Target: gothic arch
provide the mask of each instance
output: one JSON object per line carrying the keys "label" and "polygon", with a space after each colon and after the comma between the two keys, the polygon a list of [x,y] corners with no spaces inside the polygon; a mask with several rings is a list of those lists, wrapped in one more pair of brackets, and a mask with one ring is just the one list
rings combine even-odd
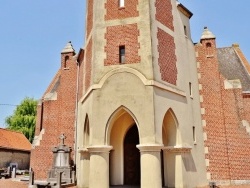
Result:
{"label": "gothic arch", "polygon": [[[163,186],[170,187],[174,187],[176,186],[176,182],[179,178],[176,177],[177,171],[178,171],[177,167],[178,165],[176,156],[177,157],[176,153],[169,152],[169,148],[173,148],[181,144],[181,139],[179,131],[179,126],[178,121],[175,114],[172,109],[169,109],[165,114],[163,121],[162,128],[162,142],[164,146],[164,148],[162,154],[162,174]],[[180,175],[177,176],[182,176],[181,173],[183,172],[179,171]]]}
{"label": "gothic arch", "polygon": [[[120,117],[126,113],[127,113],[131,116],[134,121],[134,122],[137,126],[139,133],[140,136],[140,132],[139,125],[137,119],[133,113],[126,107],[122,105],[123,106],[121,106],[114,111],[111,115],[106,125],[105,136],[105,144],[108,145],[110,144],[110,136],[112,129],[114,125],[114,122]],[[128,129],[131,127],[128,127],[127,130],[128,132]]]}
{"label": "gothic arch", "polygon": [[[135,133],[138,135],[138,140],[140,140],[140,136],[138,123],[133,113],[127,108],[123,106],[121,106],[116,110],[114,112],[110,117],[107,123],[106,130],[106,136],[105,141],[106,145],[111,145],[113,148],[110,153],[110,184],[113,185],[124,185],[125,181],[126,174],[124,173],[125,167],[125,158],[124,153],[125,145],[125,138],[132,128],[136,129],[139,132]],[[139,154],[139,149],[138,150],[134,144],[134,147],[133,152],[138,152],[137,154]],[[130,152],[125,152],[128,153]],[[140,172],[140,167],[139,170]]]}
{"label": "gothic arch", "polygon": [[179,127],[177,118],[176,117],[174,111],[170,108],[165,114],[163,121],[162,128],[162,142],[164,146],[175,146],[181,143],[181,139],[178,127]]}

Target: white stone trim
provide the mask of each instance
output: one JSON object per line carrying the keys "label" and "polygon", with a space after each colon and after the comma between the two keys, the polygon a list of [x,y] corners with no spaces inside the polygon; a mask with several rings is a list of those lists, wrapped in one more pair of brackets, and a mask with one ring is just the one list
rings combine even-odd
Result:
{"label": "white stone trim", "polygon": [[204,151],[206,155],[207,153],[208,155],[209,151],[208,147],[204,147]]}
{"label": "white stone trim", "polygon": [[191,152],[192,148],[191,146],[184,146],[179,145],[175,146],[168,146],[163,148],[164,151],[171,153],[187,153]]}
{"label": "white stone trim", "polygon": [[231,180],[231,184],[235,185],[239,185],[250,184],[250,180]]}
{"label": "white stone trim", "polygon": [[149,145],[145,144],[146,145],[136,145],[136,146],[140,151],[141,152],[160,152],[161,150],[164,146],[163,145],[153,144],[151,145],[150,143]]}
{"label": "white stone trim", "polygon": [[201,79],[201,75],[202,74],[198,73],[198,79]]}
{"label": "white stone trim", "polygon": [[202,126],[205,127],[206,127],[206,120],[202,120]]}
{"label": "white stone trim", "polygon": [[201,114],[204,115],[205,113],[205,108],[201,108]]}
{"label": "white stone trim", "polygon": [[44,132],[45,134],[45,129],[44,128],[40,131],[39,135],[34,137],[32,145],[32,148],[36,148],[35,147],[40,145],[40,141],[42,140],[43,136]]}
{"label": "white stone trim", "polygon": [[98,145],[96,146],[91,146],[87,148],[90,153],[103,153],[110,152],[111,149],[112,151],[113,147],[114,146],[102,145]]}
{"label": "white stone trim", "polygon": [[199,84],[199,90],[202,90],[202,84]]}
{"label": "white stone trim", "polygon": [[209,165],[209,159],[205,159],[206,166],[208,167]]}
{"label": "white stone trim", "polygon": [[209,172],[206,173],[207,180],[211,180],[211,173]]}
{"label": "white stone trim", "polygon": [[203,99],[203,97],[204,96],[200,95],[200,102],[201,102],[205,101]]}
{"label": "white stone trim", "polygon": [[205,142],[207,139],[207,133],[204,132],[203,134],[204,140]]}
{"label": "white stone trim", "polygon": [[85,153],[88,153],[89,152],[87,148],[80,148],[76,151],[78,151],[78,153],[83,153],[81,154]]}
{"label": "white stone trim", "polygon": [[246,120],[242,120],[242,124],[245,128],[248,134],[250,134],[250,125],[248,121]]}
{"label": "white stone trim", "polygon": [[200,68],[200,62],[197,62],[197,68]]}
{"label": "white stone trim", "polygon": [[242,88],[242,87],[241,83],[239,79],[234,79],[236,80],[224,80],[224,88],[227,89],[238,89]]}

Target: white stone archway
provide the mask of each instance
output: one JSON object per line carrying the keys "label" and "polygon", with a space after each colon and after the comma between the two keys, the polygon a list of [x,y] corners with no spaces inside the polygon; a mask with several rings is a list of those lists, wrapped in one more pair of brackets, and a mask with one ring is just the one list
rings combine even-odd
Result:
{"label": "white stone archway", "polygon": [[179,127],[177,118],[176,118],[175,114],[172,109],[169,109],[166,113],[163,120],[162,129],[162,142],[164,146],[162,154],[162,172],[163,186],[166,187],[179,187],[181,186],[183,181],[182,174],[182,161],[180,153],[179,154],[178,149],[181,144],[181,138],[178,127]]}
{"label": "white stone archway", "polygon": [[[108,123],[106,133],[106,144],[112,146],[113,148],[110,152],[110,185],[123,185],[125,184],[124,161],[124,140],[126,136],[126,135],[131,128],[132,127],[136,126],[136,127],[138,134],[138,141],[139,139],[139,132],[138,125],[134,116],[126,107],[122,106],[116,110],[111,116]],[[133,152],[138,152],[139,157],[140,155],[139,151],[140,150],[136,148],[136,144],[140,144],[138,143],[134,144],[134,148]],[[139,167],[139,172],[140,170],[140,165]]]}

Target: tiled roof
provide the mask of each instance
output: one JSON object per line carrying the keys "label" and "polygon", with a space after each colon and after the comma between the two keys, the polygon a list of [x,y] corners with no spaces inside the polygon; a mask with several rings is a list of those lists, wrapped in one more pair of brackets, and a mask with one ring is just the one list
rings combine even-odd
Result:
{"label": "tiled roof", "polygon": [[18,150],[30,151],[31,149],[31,144],[25,136],[21,133],[5,129],[1,128],[0,129],[0,148],[5,148],[9,149]]}
{"label": "tiled roof", "polygon": [[250,91],[250,77],[244,65],[244,62],[242,62],[238,55],[233,47],[228,47],[224,48],[218,48],[217,51],[219,65],[219,69],[221,73],[226,79],[230,80],[239,79],[241,82],[243,91]]}

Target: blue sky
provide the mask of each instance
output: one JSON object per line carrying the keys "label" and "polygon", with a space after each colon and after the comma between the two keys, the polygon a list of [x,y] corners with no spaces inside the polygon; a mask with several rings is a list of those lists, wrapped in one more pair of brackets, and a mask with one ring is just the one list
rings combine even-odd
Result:
{"label": "blue sky", "polygon": [[[1,27],[0,34],[1,41],[0,50],[1,59],[0,64],[0,127],[4,127],[4,119],[13,112],[15,107],[2,104],[10,104],[14,105],[19,104],[24,97],[32,97],[36,99],[40,98],[58,69],[60,61],[60,52],[68,41],[72,41],[76,51],[78,52],[79,48],[83,47],[84,41],[85,15],[85,0],[65,0],[61,1],[41,0],[18,0],[14,1],[6,0],[1,0],[0,23]],[[191,29],[193,42],[198,42],[205,25],[217,36],[217,47],[223,47],[230,46],[234,43],[239,43],[242,50],[250,61],[250,45],[249,34],[250,28],[248,12],[250,5],[250,0],[244,0],[236,1],[234,0],[178,0],[184,5],[195,15],[191,19]]]}

